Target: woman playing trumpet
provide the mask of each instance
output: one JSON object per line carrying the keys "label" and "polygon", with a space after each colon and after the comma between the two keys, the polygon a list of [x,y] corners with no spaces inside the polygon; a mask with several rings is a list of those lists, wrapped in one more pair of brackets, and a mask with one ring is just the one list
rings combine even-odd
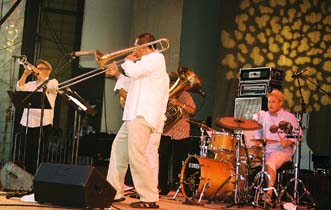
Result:
{"label": "woman playing trumpet", "polygon": [[[25,108],[22,115],[20,123],[22,127],[22,132],[24,132],[26,141],[25,143],[27,148],[25,152],[24,163],[25,168],[29,173],[34,174],[37,167],[38,157],[39,135],[41,130],[42,135],[40,149],[40,153],[39,160],[44,161],[47,156],[48,140],[50,133],[51,133],[54,115],[54,109],[57,93],[58,81],[55,79],[50,79],[45,85],[46,90],[45,93],[51,105],[51,109],[44,109],[43,116],[42,115],[41,109],[29,109],[29,111]],[[25,60],[21,63],[25,68],[23,73],[19,80],[18,80],[16,89],[19,91],[34,91],[43,83],[48,79],[52,71],[52,67],[50,63],[45,60],[39,59],[37,62],[37,68]],[[37,81],[32,81],[26,82],[27,78],[33,74],[37,77]],[[43,87],[41,89],[37,91],[42,91]],[[41,116],[43,120],[41,121]]]}

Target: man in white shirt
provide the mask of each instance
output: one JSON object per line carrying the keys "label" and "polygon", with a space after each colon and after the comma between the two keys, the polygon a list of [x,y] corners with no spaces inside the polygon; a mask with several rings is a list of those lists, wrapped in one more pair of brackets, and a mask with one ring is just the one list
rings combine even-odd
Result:
{"label": "man in white shirt", "polygon": [[[27,108],[25,108],[22,115],[20,123],[22,126],[22,131],[26,136],[23,137],[27,140],[24,161],[25,170],[30,173],[34,174],[37,168],[37,163],[39,157],[39,163],[43,161],[47,155],[48,139],[52,129],[54,114],[54,109],[57,93],[58,81],[55,79],[53,79],[46,81],[49,77],[52,71],[52,67],[50,63],[45,60],[39,59],[37,62],[37,67],[30,64],[26,66],[22,75],[20,79],[18,80],[16,89],[19,91],[35,91],[41,84],[45,82],[45,86],[46,87],[45,94],[49,101],[52,109],[44,109],[43,116],[41,114],[42,109],[29,109],[29,113]],[[37,81],[32,81],[26,82],[27,78],[32,74],[33,74],[37,77]],[[40,128],[42,132],[41,145],[39,145],[39,140]],[[41,156],[37,157],[38,151],[38,146],[40,146],[39,155]],[[37,91],[43,91],[43,88],[41,88]],[[43,121],[41,123],[41,116]]]}
{"label": "man in white shirt", "polygon": [[[110,183],[117,191],[114,202],[124,200],[124,192],[123,188],[125,175],[129,163],[135,188],[140,197],[140,201],[131,203],[130,206],[134,208],[159,208],[158,204],[159,196],[156,182],[153,176],[151,167],[147,160],[146,153],[146,148],[151,135],[156,132],[162,132],[169,93],[169,78],[166,69],[165,60],[163,55],[155,49],[153,45],[148,45],[136,49],[135,53],[129,55],[125,58],[125,62],[121,66],[124,70],[126,76],[122,75],[114,65],[110,65],[106,74],[118,78],[117,85],[122,87],[126,86],[124,89],[128,90],[123,116],[123,123],[113,143],[112,147],[107,179]],[[140,35],[136,38],[135,45],[138,46],[155,41],[154,36],[148,32]]]}

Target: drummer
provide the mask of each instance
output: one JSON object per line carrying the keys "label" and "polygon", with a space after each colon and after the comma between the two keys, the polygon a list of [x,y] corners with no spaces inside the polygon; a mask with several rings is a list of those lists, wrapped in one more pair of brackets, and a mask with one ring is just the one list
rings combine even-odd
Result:
{"label": "drummer", "polygon": [[[268,111],[261,111],[255,114],[253,117],[256,120],[262,125],[261,129],[257,131],[257,139],[266,139],[266,171],[270,176],[271,182],[267,183],[268,187],[273,187],[275,183],[276,177],[276,173],[277,169],[281,167],[285,162],[291,161],[295,150],[295,138],[288,138],[293,131],[298,131],[299,126],[297,119],[294,114],[284,110],[283,106],[284,104],[284,96],[282,92],[276,89],[267,95],[268,101]],[[272,206],[272,194],[273,190],[269,190],[267,198],[264,201]],[[301,136],[301,129],[300,134]]]}

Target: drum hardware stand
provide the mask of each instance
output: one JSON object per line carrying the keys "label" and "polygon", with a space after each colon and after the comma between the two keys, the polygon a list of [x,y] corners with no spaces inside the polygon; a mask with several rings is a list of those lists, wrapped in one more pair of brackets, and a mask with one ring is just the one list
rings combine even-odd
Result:
{"label": "drum hardware stand", "polygon": [[[200,194],[199,199],[200,200],[196,201],[194,199],[196,193],[195,191],[193,195],[192,196],[192,200],[187,204],[192,204],[201,205],[201,201],[203,197],[205,189],[210,187],[212,185],[208,182],[207,184],[206,182],[203,186],[202,192]],[[177,196],[179,193],[179,192],[182,188],[181,184],[180,184],[176,191],[175,195],[172,198],[172,200],[175,200]],[[195,173],[191,175],[190,178],[194,177],[198,174],[196,173]],[[184,184],[185,182],[185,180],[183,180]],[[190,183],[185,183],[187,184],[188,184]]]}
{"label": "drum hardware stand", "polygon": [[[297,137],[297,141],[295,143],[296,147],[294,169],[294,178],[291,178],[290,180],[282,190],[277,198],[277,201],[280,203],[285,192],[287,196],[288,196],[294,205],[299,205],[300,203],[300,199],[303,198],[304,195],[307,195],[311,203],[312,207],[316,207],[316,205],[315,201],[314,201],[302,180],[299,177],[298,179],[299,172],[300,154],[301,146],[300,148],[301,141],[298,133]],[[290,195],[287,190],[292,182],[294,182],[294,185],[293,196]],[[300,183],[303,190],[304,191],[302,195],[300,197],[298,189],[298,183]]]}
{"label": "drum hardware stand", "polygon": [[262,168],[260,172],[256,175],[253,182],[252,187],[255,188],[254,199],[252,203],[255,206],[260,206],[258,202],[261,198],[261,193],[262,195],[265,193],[269,190],[273,190],[273,191],[277,197],[278,195],[278,194],[275,188],[276,187],[270,187],[264,188],[263,185],[265,178],[267,178],[267,183],[270,183],[271,181],[271,180],[270,176],[266,170],[265,165],[265,154],[266,146],[266,142],[265,139],[262,143],[263,148],[262,161]]}
{"label": "drum hardware stand", "polygon": [[[200,194],[198,202],[199,203],[201,202],[205,189],[210,187],[210,183],[205,183],[203,186],[202,192]],[[176,191],[176,192],[172,198],[172,200],[176,200],[176,198],[181,190],[182,189],[181,182],[179,186]],[[194,177],[196,174],[196,173],[192,175],[189,177]],[[185,180],[181,181],[185,183]],[[194,197],[193,195],[192,197]]]}
{"label": "drum hardware stand", "polygon": [[244,147],[245,155],[247,159],[248,173],[249,174],[250,174],[251,164],[250,159],[247,148],[244,134],[242,137]]}
{"label": "drum hardware stand", "polygon": [[[316,203],[310,195],[310,192],[306,189],[305,185],[302,181],[302,180],[298,178],[299,174],[300,163],[301,145],[301,138],[300,133],[302,125],[302,123],[303,113],[306,112],[306,104],[305,104],[301,88],[300,80],[299,77],[303,74],[301,73],[302,74],[298,74],[294,77],[297,79],[299,91],[301,98],[301,111],[299,115],[298,116],[298,128],[296,128],[297,133],[293,133],[296,138],[296,142],[295,143],[296,147],[295,158],[295,165],[294,163],[295,171],[294,178],[291,179],[287,184],[283,190],[282,190],[277,199],[279,200],[280,202],[282,197],[285,192],[289,196],[291,200],[294,205],[298,205],[300,204],[300,200],[306,193],[312,205],[312,207],[316,207]],[[294,182],[294,188],[293,197],[289,195],[290,194],[286,191],[289,186],[292,183],[290,182]],[[314,85],[320,90],[330,96],[326,91],[321,88],[308,78],[306,79],[309,81]],[[299,197],[298,187],[298,183],[300,183],[303,189],[304,193],[300,196]],[[305,70],[301,70],[302,73]]]}
{"label": "drum hardware stand", "polygon": [[181,190],[181,185],[179,185],[179,186],[176,191],[176,192],[172,198],[172,200],[176,200],[176,198]]}
{"label": "drum hardware stand", "polygon": [[204,130],[201,126],[200,131],[201,132],[200,139],[200,144],[201,142],[200,149],[200,156],[206,158],[207,156],[208,151],[208,147],[207,143],[208,143],[206,139],[205,132],[205,128]]}
{"label": "drum hardware stand", "polygon": [[[182,186],[181,185],[181,179],[179,182],[179,185],[176,191],[176,192],[172,198],[172,200],[176,200],[176,198],[181,190]],[[182,165],[182,167],[183,167],[183,166]],[[183,180],[183,182],[184,182],[184,181]]]}
{"label": "drum hardware stand", "polygon": [[198,202],[200,203],[204,194],[206,187],[208,188],[212,185],[209,183],[204,183],[203,188],[200,194]]}
{"label": "drum hardware stand", "polygon": [[[208,143],[206,139],[205,130],[204,128],[200,127],[200,133],[201,131],[200,140],[200,156],[205,158],[207,157],[208,147],[207,143]],[[176,200],[176,198],[181,190],[181,183],[180,183],[176,191],[176,192],[172,198],[172,200]],[[201,200],[200,198],[199,200]]]}
{"label": "drum hardware stand", "polygon": [[65,88],[67,89],[61,92],[60,93],[63,99],[74,108],[75,112],[73,130],[74,128],[73,134],[72,155],[71,160],[71,164],[77,165],[78,163],[79,146],[80,140],[80,134],[81,116],[80,112],[85,112],[93,116],[96,114],[96,110],[93,109],[78,93],[74,91],[69,88]]}
{"label": "drum hardware stand", "polygon": [[243,135],[243,131],[239,129],[235,132],[237,132],[236,136],[237,142],[236,159],[236,164],[235,181],[234,198],[234,204],[239,204],[240,200],[239,193],[238,184],[240,176],[240,171],[239,173],[241,163],[240,162],[240,156],[241,140]]}
{"label": "drum hardware stand", "polygon": [[240,201],[241,201],[239,194],[239,190],[238,186],[239,184],[239,180],[241,175],[239,170],[240,170],[241,161],[240,160],[240,154],[241,142],[240,144],[243,135],[243,131],[239,127],[236,131],[235,129],[237,143],[236,154],[236,167],[235,174],[230,175],[216,190],[208,201],[209,204],[216,196],[221,189],[230,181],[233,176],[235,176],[235,180],[234,197],[234,203],[229,206],[226,207],[229,207],[235,205],[240,205]]}

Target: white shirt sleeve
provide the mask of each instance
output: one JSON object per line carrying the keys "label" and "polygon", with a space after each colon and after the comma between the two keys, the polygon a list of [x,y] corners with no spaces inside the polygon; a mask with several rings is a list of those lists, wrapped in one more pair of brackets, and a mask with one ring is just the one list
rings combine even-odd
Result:
{"label": "white shirt sleeve", "polygon": [[154,52],[142,57],[141,60],[136,61],[135,63],[130,60],[126,60],[122,65],[122,67],[125,71],[125,73],[128,77],[136,79],[151,75],[155,70],[156,69],[161,69],[163,64],[163,59],[164,59],[163,55],[157,52]]}
{"label": "white shirt sleeve", "polygon": [[131,80],[130,78],[125,76],[122,73],[117,80],[114,88],[114,91],[121,89],[123,89],[127,91],[128,91],[130,82]]}

